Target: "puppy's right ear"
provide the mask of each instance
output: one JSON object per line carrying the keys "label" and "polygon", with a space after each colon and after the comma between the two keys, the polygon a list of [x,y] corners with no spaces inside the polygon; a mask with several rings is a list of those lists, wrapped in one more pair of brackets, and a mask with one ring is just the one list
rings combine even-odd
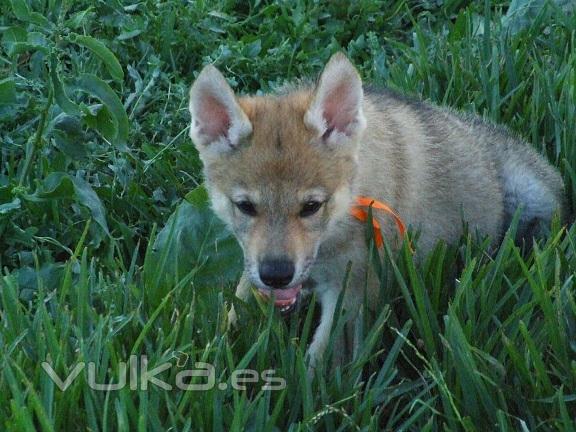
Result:
{"label": "puppy's right ear", "polygon": [[214,155],[235,149],[243,138],[249,135],[252,131],[252,126],[248,118],[239,105],[232,90],[220,72],[213,65],[207,65],[201,72],[191,87],[189,107],[191,118],[190,136],[201,154],[210,154]]}

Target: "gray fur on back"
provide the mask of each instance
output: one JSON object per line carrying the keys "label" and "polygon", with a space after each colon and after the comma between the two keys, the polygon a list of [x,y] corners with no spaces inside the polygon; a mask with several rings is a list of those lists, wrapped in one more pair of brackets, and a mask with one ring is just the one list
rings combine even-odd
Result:
{"label": "gray fur on back", "polygon": [[[388,90],[367,90],[366,97],[376,108],[376,112],[368,115],[369,123],[375,125],[377,119],[383,119],[377,127],[392,130],[395,150],[388,148],[388,153],[397,153],[392,157],[400,166],[407,165],[398,176],[396,188],[397,206],[405,208],[415,221],[419,219],[414,210],[414,203],[410,203],[410,195],[433,213],[435,207],[440,214],[443,208],[453,215],[458,204],[462,204],[465,220],[471,220],[476,225],[482,227],[482,218],[494,217],[488,228],[481,231],[494,235],[494,224],[500,225],[498,229],[500,236],[509,225],[516,211],[521,210],[517,234],[519,240],[523,238],[529,241],[532,236],[538,236],[543,228],[548,226],[556,211],[565,218],[564,186],[559,172],[529,144],[503,126],[492,124],[475,115],[456,112],[450,109],[415,100]],[[389,169],[398,171],[397,167]]]}

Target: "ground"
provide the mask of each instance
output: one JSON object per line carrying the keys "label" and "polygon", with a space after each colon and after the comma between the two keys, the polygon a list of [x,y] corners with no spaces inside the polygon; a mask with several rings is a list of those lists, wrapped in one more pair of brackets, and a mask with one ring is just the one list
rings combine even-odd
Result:
{"label": "ground", "polygon": [[[238,305],[242,327],[227,331],[226,316],[242,261],[238,246],[209,211],[201,184],[200,162],[188,135],[187,90],[204,63],[216,63],[237,92],[267,91],[299,77],[315,77],[332,53],[343,50],[357,66],[366,82],[482,116],[512,128],[560,168],[570,208],[576,195],[576,21],[570,1],[448,1],[364,0],[355,2],[293,1],[287,2],[177,1],[157,2],[4,0],[2,4],[0,60],[0,420],[4,430],[375,430],[575,430],[576,402],[576,262],[574,229],[555,222],[548,238],[524,255],[507,236],[498,250],[488,254],[486,243],[469,234],[456,246],[439,245],[422,266],[414,267],[408,249],[372,258],[383,287],[377,315],[363,310],[355,324],[358,340],[353,363],[337,369],[322,368],[314,379],[308,379],[303,354],[314,323],[312,306],[284,320],[256,301]],[[117,389],[102,390],[97,384],[122,383],[125,368],[139,372]],[[245,390],[235,388],[239,377],[249,381]],[[234,372],[242,369],[256,370],[256,376]],[[205,388],[185,388],[184,384],[205,384]]]}

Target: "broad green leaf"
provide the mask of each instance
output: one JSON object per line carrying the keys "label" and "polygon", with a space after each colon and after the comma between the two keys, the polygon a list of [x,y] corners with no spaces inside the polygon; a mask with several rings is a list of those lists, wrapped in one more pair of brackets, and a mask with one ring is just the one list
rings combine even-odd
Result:
{"label": "broad green leaf", "polygon": [[249,58],[254,58],[258,56],[258,55],[261,51],[262,47],[262,43],[260,39],[257,39],[246,46],[244,50],[245,55]]}
{"label": "broad green leaf", "polygon": [[28,301],[32,298],[34,293],[38,290],[38,285],[40,281],[44,288],[49,291],[57,290],[60,285],[64,270],[64,264],[45,263],[37,270],[27,266],[22,267],[14,272],[13,275],[17,278],[19,290],[19,298]]}
{"label": "broad green leaf", "polygon": [[43,34],[39,32],[27,32],[24,28],[15,26],[5,29],[3,36],[3,44],[6,48],[6,52],[11,56],[20,53],[28,51],[40,51],[48,55],[50,52],[49,42]]}
{"label": "broad green leaf", "polygon": [[141,29],[137,29],[130,31],[121,33],[116,39],[121,41],[131,39],[141,34],[144,31]]}
{"label": "broad green leaf", "polygon": [[26,200],[34,202],[42,202],[53,199],[74,199],[74,186],[70,176],[67,173],[55,172],[47,176],[39,185],[38,189],[32,195],[22,195]]}
{"label": "broad green leaf", "polygon": [[88,107],[84,106],[82,108],[84,121],[88,126],[97,130],[109,141],[114,141],[117,131],[117,124],[106,106],[102,104],[96,104]]}
{"label": "broad green leaf", "polygon": [[25,0],[10,0],[11,5],[14,13],[19,20],[30,23],[35,24],[41,28],[45,30],[49,30],[53,27],[51,23],[41,14],[36,12],[30,11],[29,7]]}
{"label": "broad green leaf", "polygon": [[209,199],[208,193],[205,187],[201,186],[203,187],[198,187],[187,194],[184,199],[194,206],[201,208],[205,206]]}
{"label": "broad green leaf", "polygon": [[91,6],[86,9],[82,11],[77,12],[70,17],[65,23],[67,27],[74,29],[81,27],[84,21],[88,16],[88,15],[92,13],[94,9],[92,6]]}
{"label": "broad green leaf", "polygon": [[103,230],[107,235],[109,232],[104,207],[97,194],[85,180],[79,178],[73,177],[66,173],[58,172],[53,172],[44,179],[35,193],[21,196],[25,199],[32,202],[43,202],[55,199],[71,199],[88,208],[94,220]]}
{"label": "broad green leaf", "polygon": [[116,39],[121,41],[133,38],[143,33],[146,29],[147,24],[145,19],[137,14],[127,15],[127,19],[123,21],[122,26],[122,32],[118,35]]}
{"label": "broad green leaf", "polygon": [[0,81],[0,105],[8,105],[12,104],[16,102],[16,92],[15,83],[14,79],[10,78],[5,79]]}
{"label": "broad green leaf", "polygon": [[92,95],[96,97],[102,101],[112,115],[116,128],[116,133],[113,143],[121,149],[125,149],[128,135],[129,125],[128,117],[124,108],[118,96],[107,83],[98,77],[92,74],[82,74],[76,81],[76,88]]}
{"label": "broad green leaf", "polygon": [[55,145],[59,149],[65,154],[72,159],[79,159],[87,155],[86,139],[82,128],[82,124],[78,117],[61,114],[53,121],[52,133]]}
{"label": "broad green leaf", "polygon": [[50,49],[44,46],[26,42],[16,42],[11,44],[10,55],[23,53],[29,51],[40,51],[46,55],[50,55]]}
{"label": "broad green leaf", "polygon": [[[181,203],[175,213],[171,215],[165,226],[159,233],[154,246],[154,255],[160,257],[167,252],[166,266],[163,270],[166,278],[171,279],[178,273],[179,278],[196,269],[197,273],[192,281],[200,286],[219,286],[237,280],[242,269],[242,253],[238,244],[234,237],[214,214],[209,207],[208,196],[204,187],[200,186],[186,196],[186,200]],[[172,242],[169,242],[170,234],[173,229]]]}
{"label": "broad green leaf", "polygon": [[108,49],[104,43],[90,36],[79,35],[77,34],[72,34],[70,40],[77,44],[85,47],[92,51],[95,55],[101,59],[104,63],[111,76],[118,81],[122,81],[124,77],[124,73],[120,64],[115,55]]}
{"label": "broad green leaf", "polygon": [[60,108],[66,113],[70,115],[80,115],[81,113],[79,107],[69,99],[66,93],[63,85],[58,74],[57,65],[57,61],[55,55],[52,55],[50,61],[50,75],[54,92],[54,96],[57,103]]}
{"label": "broad green leaf", "polygon": [[105,214],[105,210],[98,196],[91,186],[83,179],[73,177],[72,179],[75,189],[75,193],[79,203],[89,208],[93,218],[102,228],[108,235],[109,232]]}
{"label": "broad green leaf", "polygon": [[24,28],[16,26],[8,28],[4,30],[2,40],[3,43],[9,56],[15,53],[14,49],[14,45],[27,42],[27,32]]}
{"label": "broad green leaf", "polygon": [[49,43],[45,35],[39,32],[28,32],[27,35],[27,42],[35,46],[39,46],[48,48],[49,47]]}
{"label": "broad green leaf", "polygon": [[21,202],[19,198],[14,198],[11,202],[2,204],[0,204],[0,215],[4,215],[10,213],[15,210],[19,209],[21,206]]}

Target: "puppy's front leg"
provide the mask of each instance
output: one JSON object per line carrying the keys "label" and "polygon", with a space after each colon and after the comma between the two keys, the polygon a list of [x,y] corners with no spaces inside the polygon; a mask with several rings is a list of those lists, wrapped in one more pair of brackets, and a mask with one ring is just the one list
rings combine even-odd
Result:
{"label": "puppy's front leg", "polygon": [[329,341],[331,328],[334,320],[334,315],[339,295],[339,291],[331,287],[326,287],[324,290],[320,291],[319,300],[321,307],[321,313],[320,322],[317,328],[312,341],[307,351],[307,356],[309,359],[309,373],[312,373],[315,368],[322,357],[325,351]]}
{"label": "puppy's front leg", "polygon": [[[244,301],[248,301],[249,298],[251,285],[248,276],[246,272],[243,272],[235,292],[236,297]],[[238,319],[233,303],[228,314],[228,321],[229,325],[236,327]]]}

